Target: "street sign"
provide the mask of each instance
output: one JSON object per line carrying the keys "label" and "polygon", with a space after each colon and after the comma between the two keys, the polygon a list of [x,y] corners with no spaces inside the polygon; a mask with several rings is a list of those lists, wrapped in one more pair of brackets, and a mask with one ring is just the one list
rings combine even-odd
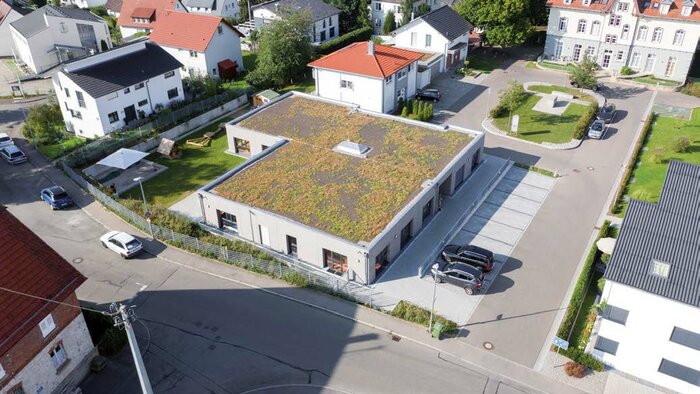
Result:
{"label": "street sign", "polygon": [[567,350],[569,346],[569,343],[566,341],[558,337],[555,337],[553,341],[553,344],[558,347],[564,350]]}
{"label": "street sign", "polygon": [[511,132],[517,133],[519,124],[519,115],[513,115],[511,125]]}

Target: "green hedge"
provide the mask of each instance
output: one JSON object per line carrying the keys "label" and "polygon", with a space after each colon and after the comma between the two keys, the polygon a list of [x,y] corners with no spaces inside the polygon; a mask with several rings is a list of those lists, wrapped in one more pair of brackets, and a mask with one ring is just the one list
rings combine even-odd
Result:
{"label": "green hedge", "polygon": [[604,364],[590,354],[584,352],[579,349],[573,347],[562,353],[574,361],[591,369],[598,372],[604,370]]}
{"label": "green hedge", "polygon": [[362,41],[366,41],[370,39],[373,33],[373,29],[370,27],[364,27],[349,32],[337,38],[321,44],[317,47],[316,52],[320,55],[325,55],[333,52],[355,42]]}
{"label": "green hedge", "polygon": [[619,214],[623,211],[624,205],[624,201],[623,197],[627,190],[627,188],[634,166],[638,159],[642,148],[645,143],[650,132],[653,124],[656,119],[657,114],[652,113],[647,119],[640,136],[636,143],[634,152],[630,161],[627,165],[625,171],[622,181],[619,187],[615,201],[611,211],[614,214]]}
{"label": "green hedge", "polygon": [[588,109],[582,116],[578,122],[575,127],[574,138],[579,140],[584,138],[587,132],[590,125],[596,117],[599,108],[597,103],[593,103]]}
{"label": "green hedge", "polygon": [[[429,326],[430,315],[430,311],[410,303],[402,300],[397,305],[392,311],[391,315],[402,319],[408,321],[420,324],[427,327]],[[456,323],[434,313],[434,323],[440,322],[444,325],[443,333],[448,334],[453,334],[458,331],[458,327]]]}

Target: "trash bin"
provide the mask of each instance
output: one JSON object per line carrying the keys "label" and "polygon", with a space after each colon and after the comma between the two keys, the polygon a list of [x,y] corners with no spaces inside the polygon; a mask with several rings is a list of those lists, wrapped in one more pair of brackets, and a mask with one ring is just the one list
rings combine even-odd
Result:
{"label": "trash bin", "polygon": [[435,338],[439,339],[443,329],[444,329],[444,324],[440,323],[435,323],[433,327],[432,336],[434,338]]}

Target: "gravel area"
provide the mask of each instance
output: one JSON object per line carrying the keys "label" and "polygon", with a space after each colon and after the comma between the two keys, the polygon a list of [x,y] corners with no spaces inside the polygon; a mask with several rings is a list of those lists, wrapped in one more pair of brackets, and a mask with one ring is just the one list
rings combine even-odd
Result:
{"label": "gravel area", "polygon": [[542,368],[539,372],[550,377],[592,394],[604,393],[609,373],[605,371],[599,372],[588,371],[587,375],[580,379],[567,376],[564,370],[564,365],[569,359],[555,352],[548,352]]}

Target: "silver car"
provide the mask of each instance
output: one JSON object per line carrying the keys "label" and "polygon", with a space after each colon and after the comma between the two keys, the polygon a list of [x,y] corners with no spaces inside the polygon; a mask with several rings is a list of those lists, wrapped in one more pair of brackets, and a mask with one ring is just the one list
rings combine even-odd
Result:
{"label": "silver car", "polygon": [[0,150],[0,154],[6,162],[13,165],[23,163],[27,161],[27,157],[25,155],[15,144],[6,146]]}
{"label": "silver car", "polygon": [[600,119],[596,119],[591,125],[588,132],[588,137],[594,139],[602,139],[606,130],[606,126],[604,121]]}
{"label": "silver car", "polygon": [[6,146],[13,145],[14,143],[10,136],[6,133],[0,133],[0,148],[2,148]]}

